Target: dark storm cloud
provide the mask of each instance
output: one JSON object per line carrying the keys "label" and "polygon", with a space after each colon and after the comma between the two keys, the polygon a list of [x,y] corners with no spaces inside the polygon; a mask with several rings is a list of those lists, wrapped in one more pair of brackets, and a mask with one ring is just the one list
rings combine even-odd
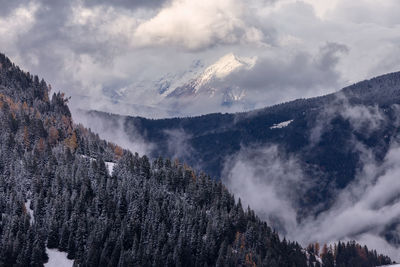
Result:
{"label": "dark storm cloud", "polygon": [[13,21],[18,21],[18,16],[21,16],[21,9],[24,14],[28,14],[33,20],[23,25],[24,17],[20,21],[21,25],[14,29],[13,36],[15,38],[9,46],[2,47],[3,51],[24,68],[29,69],[30,72],[45,76],[49,81],[55,75],[63,71],[63,56],[59,48],[71,43],[70,39],[63,31],[66,22],[71,13],[71,8],[73,1],[46,0],[36,1],[1,1],[2,12],[0,19],[4,18],[8,23],[12,25]]}
{"label": "dark storm cloud", "polygon": [[[129,9],[145,8],[158,9],[162,7],[165,4],[172,0],[115,0],[111,1],[105,0],[86,0],[82,3],[88,7],[94,7],[100,5],[104,5],[116,7],[121,7]],[[7,0],[0,0],[0,16],[6,16],[16,8],[21,5],[25,5],[33,1],[27,0],[15,0],[11,1]],[[37,2],[53,9],[58,8],[63,8],[63,7],[75,4],[74,1],[56,0],[39,0],[35,2]]]}
{"label": "dark storm cloud", "polygon": [[[0,0],[0,16],[6,16],[20,7],[26,7],[30,3],[35,3],[39,6],[35,14],[35,22],[28,32],[20,34],[15,44],[21,57],[28,61],[31,59],[33,54],[40,62],[41,68],[47,68],[44,66],[49,66],[49,70],[61,70],[64,64],[62,60],[64,56],[77,56],[81,54],[90,54],[97,60],[110,64],[113,55],[118,52],[124,52],[123,45],[117,47],[118,40],[105,36],[99,37],[97,32],[94,32],[93,25],[70,25],[70,20],[73,15],[73,8],[79,7],[82,2],[76,1],[52,0],[41,0],[33,2],[26,0],[8,1]],[[113,8],[127,8],[133,10],[140,8],[153,8],[158,9],[169,0],[138,1],[120,0],[115,1],[83,1],[83,7],[93,8],[105,6]],[[66,50],[73,53],[70,55],[65,55]],[[95,28],[105,22],[98,21],[99,25],[95,25]],[[34,67],[33,64],[28,67]]]}
{"label": "dark storm cloud", "polygon": [[[27,6],[28,4],[33,2],[41,4],[44,7],[50,7],[53,11],[56,10],[63,11],[63,7],[68,6],[73,3],[73,1],[53,0],[41,0],[37,1],[23,0],[7,1],[9,0],[0,0],[0,16],[5,16],[11,13],[12,11],[21,6]],[[52,25],[55,26],[57,25]]]}
{"label": "dark storm cloud", "polygon": [[52,1],[42,0],[35,14],[36,19],[34,24],[28,32],[19,35],[18,39],[15,43],[21,63],[32,72],[34,72],[46,77],[46,79],[52,82],[59,78],[65,74],[65,60],[72,56],[76,56],[66,51],[74,51],[74,54],[92,50],[95,47],[89,47],[87,43],[80,42],[79,33],[72,33],[64,30],[67,20],[71,15],[72,1]]}
{"label": "dark storm cloud", "polygon": [[[113,58],[118,54],[125,53],[128,48],[124,40],[118,37],[105,34],[100,35],[97,26],[101,25],[100,20],[98,25],[76,24],[70,22],[77,11],[73,9],[81,6],[78,1],[42,0],[37,2],[37,8],[34,14],[35,20],[30,27],[28,31],[19,33],[13,47],[9,50],[15,50],[17,57],[24,68],[45,77],[47,81],[54,83],[58,86],[57,90],[66,90],[70,94],[82,90],[81,81],[74,79],[73,75],[82,64],[82,56],[87,56],[95,64],[111,67],[113,64]],[[28,6],[28,1],[20,1],[14,5],[9,5],[9,14],[18,8]],[[124,84],[125,82],[116,79],[112,84]],[[106,10],[101,9],[97,12],[105,16]],[[138,1],[137,7],[142,6]],[[131,2],[131,8],[135,7]],[[87,66],[87,71],[89,71],[89,66]]]}
{"label": "dark storm cloud", "polygon": [[105,5],[109,5],[113,6],[126,8],[130,9],[145,8],[153,8],[157,9],[161,7],[163,5],[167,3],[171,2],[171,0],[116,0],[112,1],[106,0],[85,0],[84,4],[89,7],[95,6],[100,4]]}
{"label": "dark storm cloud", "polygon": [[20,0],[11,1],[7,0],[0,0],[0,16],[5,16],[7,15],[20,5],[21,3],[25,3],[28,1]]}

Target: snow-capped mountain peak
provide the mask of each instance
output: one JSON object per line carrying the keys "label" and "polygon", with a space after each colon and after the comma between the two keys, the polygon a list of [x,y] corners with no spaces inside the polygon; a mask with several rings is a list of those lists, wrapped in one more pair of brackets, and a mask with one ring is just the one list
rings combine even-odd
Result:
{"label": "snow-capped mountain peak", "polygon": [[[208,95],[211,97],[214,96],[217,91],[219,91],[226,96],[233,93],[227,92],[229,93],[220,91],[221,88],[215,88],[213,82],[218,81],[223,81],[227,77],[233,73],[239,70],[248,70],[254,67],[257,57],[239,57],[233,54],[234,53],[230,53],[220,58],[213,64],[208,67],[199,75],[193,78],[188,82],[178,87],[167,95],[169,97],[195,96],[201,93]],[[245,94],[243,90],[234,90],[236,91],[240,91],[240,93],[235,95],[234,99],[230,99],[235,101],[242,98]],[[222,90],[227,90],[227,87]]]}
{"label": "snow-capped mountain peak", "polygon": [[257,57],[250,58],[244,57],[239,57],[233,54],[234,53],[229,53],[218,60],[213,64],[205,69],[205,71],[196,79],[195,86],[195,93],[205,84],[214,78],[221,79],[226,77],[233,72],[241,68],[250,69],[255,65]]}

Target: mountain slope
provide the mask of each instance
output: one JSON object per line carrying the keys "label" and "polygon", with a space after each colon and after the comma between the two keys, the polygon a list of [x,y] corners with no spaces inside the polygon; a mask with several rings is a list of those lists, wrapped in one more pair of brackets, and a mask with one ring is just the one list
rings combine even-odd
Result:
{"label": "mountain slope", "polygon": [[[129,136],[132,130],[148,142],[155,144],[152,156],[175,157],[210,174],[217,179],[229,175],[232,168],[229,164],[239,154],[250,150],[250,156],[257,158],[263,157],[263,153],[258,153],[257,148],[279,147],[277,157],[283,162],[294,158],[302,175],[301,179],[307,186],[302,186],[292,194],[294,198],[292,205],[296,208],[298,221],[329,210],[339,193],[357,180],[367,165],[373,163],[377,165],[382,163],[390,150],[400,139],[400,128],[398,112],[400,101],[400,72],[381,76],[349,86],[334,94],[308,99],[302,99],[250,112],[233,114],[211,114],[197,117],[151,120],[139,117],[122,117],[115,115],[90,111],[89,116],[103,119],[106,127],[116,127],[113,123],[122,119],[125,131]],[[386,238],[394,242],[398,241],[399,234],[393,230],[397,222],[391,222],[383,232]],[[276,177],[282,180],[286,177]],[[265,176],[265,180],[271,179]]]}
{"label": "mountain slope", "polygon": [[[260,221],[250,209],[244,210],[223,185],[212,180],[205,175],[200,175],[176,162],[160,159],[150,163],[146,156],[140,157],[113,144],[103,141],[82,126],[73,124],[65,97],[61,94],[54,94],[50,101],[48,95],[49,85],[14,66],[4,55],[0,55],[0,214],[0,266],[42,266],[47,260],[46,247],[67,252],[69,259],[74,259],[79,266],[194,266],[215,265],[308,266],[306,255],[298,244],[280,240],[277,234],[264,222]],[[111,176],[104,161],[116,163]],[[29,214],[32,207],[34,221]]]}
{"label": "mountain slope", "polygon": [[[280,239],[278,234],[257,217],[250,208],[243,209],[240,200],[236,202],[232,196],[221,183],[212,180],[204,174],[198,174],[187,166],[159,158],[151,163],[147,157],[134,154],[114,144],[105,141],[81,125],[73,124],[66,99],[61,93],[48,97],[49,86],[38,78],[22,71],[10,62],[4,55],[0,54],[0,262],[0,266],[41,266],[49,259],[45,249],[65,251],[76,266],[313,266],[321,266],[310,246],[307,252],[297,244]],[[353,243],[349,243],[340,250],[326,249],[321,253],[322,264],[328,266],[340,257],[344,264],[358,263],[352,266],[373,266],[392,263],[390,259]]]}

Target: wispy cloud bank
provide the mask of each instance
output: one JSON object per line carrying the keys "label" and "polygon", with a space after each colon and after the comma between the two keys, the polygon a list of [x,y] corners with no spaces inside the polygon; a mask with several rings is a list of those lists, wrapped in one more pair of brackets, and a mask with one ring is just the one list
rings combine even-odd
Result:
{"label": "wispy cloud bank", "polygon": [[273,226],[286,233],[292,232],[297,226],[297,211],[299,199],[311,184],[305,179],[300,164],[296,158],[286,155],[275,144],[264,148],[253,149],[251,148],[244,148],[236,155],[227,160],[223,174],[223,181],[231,191],[237,198],[241,198],[244,204],[248,205],[256,211],[259,216],[272,222]]}
{"label": "wispy cloud bank", "polygon": [[[311,177],[303,171],[304,164],[301,160],[301,154],[288,154],[281,148],[272,144],[260,149],[244,148],[235,156],[227,160],[226,167],[223,180],[234,194],[255,209],[258,215],[267,220],[278,229],[284,228],[282,232],[291,239],[299,241],[306,245],[312,242],[328,243],[352,239],[364,242],[369,246],[389,255],[395,259],[399,259],[399,250],[396,244],[400,236],[396,227],[400,224],[400,182],[398,178],[400,174],[400,144],[398,138],[395,134],[391,139],[390,144],[385,157],[381,160],[376,157],[376,151],[359,141],[353,135],[348,142],[348,147],[344,148],[358,153],[360,159],[358,171],[351,183],[341,190],[335,189],[337,195],[333,198],[329,208],[317,213],[313,212],[305,217],[299,218],[301,208],[299,200],[307,196],[307,190],[317,185],[319,177]],[[311,133],[313,141],[309,146],[315,146],[319,141],[323,132],[330,131],[330,121],[336,117],[340,117],[350,124],[354,132],[362,133],[364,137],[368,137],[378,131],[382,131],[390,123],[398,126],[396,120],[389,122],[389,118],[383,110],[376,106],[366,106],[350,104],[348,100],[342,96],[322,112]],[[398,107],[392,106],[389,110],[395,111]],[[391,243],[387,241],[388,237]]]}
{"label": "wispy cloud bank", "polygon": [[94,132],[98,134],[101,138],[114,143],[120,146],[133,152],[137,152],[141,155],[149,155],[154,148],[155,147],[152,143],[145,141],[143,137],[139,134],[133,126],[126,125],[123,117],[116,120],[104,119],[100,116],[93,115],[82,110],[78,110],[74,112],[74,119],[76,123],[80,123],[91,129]]}

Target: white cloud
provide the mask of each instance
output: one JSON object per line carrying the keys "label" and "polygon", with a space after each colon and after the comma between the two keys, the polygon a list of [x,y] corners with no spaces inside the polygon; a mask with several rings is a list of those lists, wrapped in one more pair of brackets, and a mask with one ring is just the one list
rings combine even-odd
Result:
{"label": "white cloud", "polygon": [[400,182],[398,178],[400,174],[400,168],[397,163],[400,158],[400,147],[394,143],[383,163],[379,165],[370,158],[364,161],[362,169],[354,181],[337,196],[334,203],[330,209],[317,215],[307,217],[299,223],[297,219],[298,199],[314,182],[304,175],[296,158],[292,156],[284,156],[277,146],[272,145],[261,149],[244,149],[226,163],[223,181],[232,193],[246,205],[250,205],[262,219],[266,220],[274,227],[286,235],[289,239],[298,241],[305,246],[313,242],[328,243],[349,240],[356,240],[397,260],[400,250],[385,240],[382,235],[392,223],[399,222],[400,210]]}
{"label": "white cloud", "polygon": [[[348,144],[347,149],[359,152],[360,160],[357,171],[353,181],[343,189],[336,191],[336,195],[328,209],[315,215],[311,211],[310,215],[298,221],[296,216],[299,209],[299,201],[307,192],[307,188],[313,188],[318,182],[319,176],[309,176],[302,172],[301,162],[295,154],[287,154],[274,144],[258,149],[244,148],[226,162],[223,180],[227,186],[237,197],[241,197],[243,202],[250,205],[261,218],[268,220],[274,225],[277,220],[284,228],[286,236],[301,243],[305,246],[313,242],[328,243],[350,240],[356,240],[397,260],[399,259],[400,248],[385,241],[385,234],[390,234],[396,242],[400,239],[400,178],[400,167],[398,163],[400,159],[400,144],[393,138],[385,158],[381,161],[377,160],[373,151],[354,138]],[[334,105],[321,114],[321,119],[317,123],[320,132],[329,128],[329,123],[335,116],[341,116],[349,122],[355,131],[362,131],[366,136],[383,127],[389,118],[377,107],[369,107],[349,104],[345,99],[341,98]],[[394,112],[398,109],[397,105],[392,107]],[[398,123],[396,119],[394,126]]]}
{"label": "white cloud", "polygon": [[298,197],[308,189],[311,183],[304,183],[304,175],[297,159],[283,154],[277,145],[272,145],[262,148],[253,149],[251,148],[244,148],[237,154],[228,159],[225,164],[222,179],[229,189],[237,198],[241,198],[242,202],[245,206],[250,205],[262,219],[266,219],[271,223],[273,227],[288,233],[294,232],[297,226],[296,211],[297,206],[293,203],[298,203]]}
{"label": "white cloud", "polygon": [[[368,135],[372,132],[383,127],[386,123],[386,116],[377,105],[373,106],[355,105],[351,105],[346,97],[342,93],[338,93],[334,102],[324,108],[324,110],[320,113],[315,127],[311,129],[310,141],[313,145],[319,142],[325,130],[329,129],[328,125],[330,124],[332,119],[336,116],[340,116],[344,119],[349,121],[353,128],[359,132],[361,132],[365,135]],[[397,109],[397,106],[393,107]]]}
{"label": "white cloud", "polygon": [[304,2],[305,2],[312,5],[314,9],[317,16],[321,18],[325,18],[324,17],[327,13],[335,8],[340,0],[304,0]]}
{"label": "white cloud", "polygon": [[232,44],[245,42],[256,43],[261,43],[263,38],[263,33],[254,26],[247,24],[245,17],[247,8],[245,4],[234,0],[206,0],[202,1],[184,0],[174,0],[171,4],[163,9],[155,16],[149,20],[145,21],[139,25],[135,32],[133,42],[137,42],[141,45],[151,46],[156,45],[177,45],[189,50],[193,50],[204,49],[217,44]]}
{"label": "white cloud", "polygon": [[331,19],[338,19],[359,24],[375,24],[390,27],[400,23],[400,19],[398,15],[398,11],[400,7],[400,2],[393,0],[389,0],[377,2],[373,0],[362,0],[354,1],[336,0],[336,8],[327,16]]}
{"label": "white cloud", "polygon": [[[357,177],[357,179],[338,195],[335,203],[331,209],[318,215],[316,218],[311,218],[301,224],[293,234],[298,240],[312,242],[334,242],[338,240],[356,239],[361,242],[366,241],[371,248],[380,249],[380,253],[386,253],[397,259],[400,251],[392,245],[390,245],[380,236],[385,229],[393,223],[398,221],[400,214],[400,203],[398,200],[400,196],[400,181],[398,178],[400,174],[400,168],[397,163],[400,158],[400,149],[398,144],[393,144],[384,161],[383,164],[377,164],[372,161],[368,162],[364,162],[364,167]],[[371,242],[371,240],[380,241],[376,243]]]}
{"label": "white cloud", "polygon": [[15,41],[17,41],[18,36],[27,33],[32,27],[36,21],[35,14],[39,7],[40,6],[36,2],[32,2],[27,5],[22,5],[13,10],[13,12],[9,14],[5,17],[0,17],[0,47],[7,47],[12,46]]}
{"label": "white cloud", "polygon": [[[125,122],[123,118],[116,120],[106,120],[98,116],[90,114],[80,111],[75,111],[73,115],[76,123],[80,123],[91,129],[94,132],[98,134],[102,138],[109,141],[119,145],[125,149],[128,149],[133,152],[136,152],[141,155],[148,155],[154,148],[154,144],[144,141],[142,137],[131,124],[127,130],[124,125]],[[129,132],[129,135],[126,133]]]}
{"label": "white cloud", "polygon": [[100,5],[89,8],[80,3],[72,7],[72,15],[69,19],[67,26],[73,28],[79,32],[83,32],[88,39],[95,38],[94,42],[102,42],[107,41],[111,43],[115,46],[119,45],[121,47],[124,45],[129,47],[130,39],[139,23],[138,12],[123,9],[105,5]]}

